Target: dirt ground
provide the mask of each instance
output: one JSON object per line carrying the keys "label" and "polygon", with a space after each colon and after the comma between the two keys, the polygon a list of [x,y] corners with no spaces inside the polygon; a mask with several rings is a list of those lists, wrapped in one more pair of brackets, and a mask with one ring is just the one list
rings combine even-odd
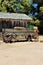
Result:
{"label": "dirt ground", "polygon": [[[4,42],[0,40],[0,65],[43,65],[43,42],[16,42],[11,44],[9,43],[4,43]],[[40,38],[41,39],[42,38],[43,39],[42,35]]]}

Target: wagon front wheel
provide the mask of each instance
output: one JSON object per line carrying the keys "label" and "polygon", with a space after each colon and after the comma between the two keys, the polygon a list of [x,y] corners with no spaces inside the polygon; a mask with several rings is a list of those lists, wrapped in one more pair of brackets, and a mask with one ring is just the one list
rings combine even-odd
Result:
{"label": "wagon front wheel", "polygon": [[30,41],[32,41],[32,36],[30,35],[29,34],[27,40]]}

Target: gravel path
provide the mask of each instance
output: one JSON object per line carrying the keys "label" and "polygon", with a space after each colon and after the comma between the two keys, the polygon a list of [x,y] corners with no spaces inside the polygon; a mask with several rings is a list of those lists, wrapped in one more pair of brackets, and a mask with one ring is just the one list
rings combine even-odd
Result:
{"label": "gravel path", "polygon": [[0,65],[43,65],[43,43],[38,42],[34,43],[36,42],[18,42],[10,44],[10,43],[5,44],[4,42],[0,41]]}

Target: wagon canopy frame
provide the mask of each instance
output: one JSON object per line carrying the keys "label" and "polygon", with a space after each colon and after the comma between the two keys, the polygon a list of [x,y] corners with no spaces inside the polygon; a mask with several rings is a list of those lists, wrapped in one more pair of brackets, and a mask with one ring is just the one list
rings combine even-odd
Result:
{"label": "wagon canopy frame", "polygon": [[25,20],[29,21],[33,19],[25,14],[19,13],[6,13],[0,12],[0,20]]}

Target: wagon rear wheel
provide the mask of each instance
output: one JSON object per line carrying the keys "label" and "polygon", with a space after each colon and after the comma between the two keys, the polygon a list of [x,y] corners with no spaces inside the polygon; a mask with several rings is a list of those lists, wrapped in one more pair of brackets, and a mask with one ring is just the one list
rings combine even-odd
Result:
{"label": "wagon rear wheel", "polygon": [[4,36],[3,39],[3,41],[7,43],[10,42],[11,42],[12,37],[10,36],[6,37],[8,36]]}

